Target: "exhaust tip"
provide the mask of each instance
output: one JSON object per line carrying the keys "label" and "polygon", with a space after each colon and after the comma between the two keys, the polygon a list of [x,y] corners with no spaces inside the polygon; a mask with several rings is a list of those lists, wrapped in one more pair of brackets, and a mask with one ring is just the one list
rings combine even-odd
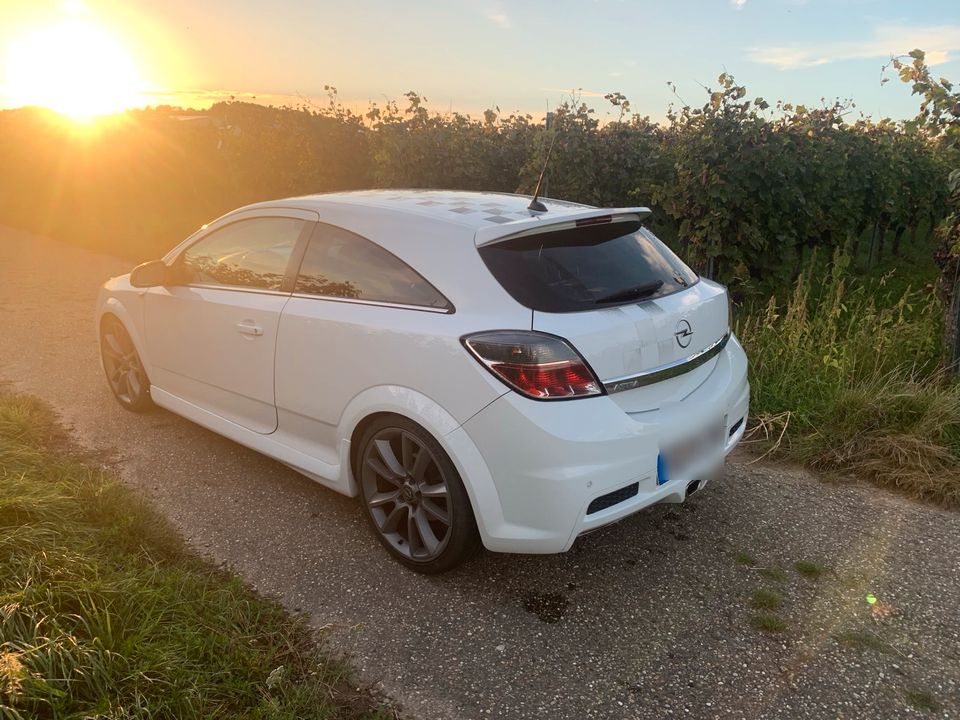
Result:
{"label": "exhaust tip", "polygon": [[688,484],[686,491],[686,495],[689,496],[693,494],[699,490],[701,486],[701,480],[694,480]]}

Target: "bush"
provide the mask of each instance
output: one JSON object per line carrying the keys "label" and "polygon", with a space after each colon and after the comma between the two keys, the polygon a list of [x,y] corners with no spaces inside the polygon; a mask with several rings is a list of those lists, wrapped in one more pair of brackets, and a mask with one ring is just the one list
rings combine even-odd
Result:
{"label": "bush", "polygon": [[910,123],[846,121],[850,108],[845,102],[818,109],[748,97],[746,89],[725,72],[703,105],[669,109],[666,125],[628,114],[629,102],[618,92],[605,98],[620,115],[605,124],[575,95],[554,109],[551,129],[529,116],[488,110],[480,117],[431,113],[423,96],[408,91],[404,109],[392,101],[359,115],[341,106],[332,87],[327,106],[266,107],[240,102],[219,103],[203,112],[164,107],[130,111],[81,131],[51,113],[35,109],[0,111],[0,221],[140,261],[158,256],[205,222],[246,203],[294,195],[365,188],[437,188],[532,192],[554,138],[556,143],[546,180],[547,196],[603,206],[650,205],[654,211],[652,226],[699,271],[750,292],[767,291],[783,276],[792,277],[811,248],[834,249],[874,228],[867,261],[881,258],[886,243],[896,255],[905,239],[915,245],[918,227],[944,216],[946,166],[940,144]]}

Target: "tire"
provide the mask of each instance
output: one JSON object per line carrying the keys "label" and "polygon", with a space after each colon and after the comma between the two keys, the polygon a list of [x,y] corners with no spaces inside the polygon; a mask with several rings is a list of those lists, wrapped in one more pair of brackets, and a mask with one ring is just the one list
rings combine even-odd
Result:
{"label": "tire", "polygon": [[407,418],[391,415],[375,419],[361,436],[354,471],[360,490],[360,499],[371,528],[378,539],[394,557],[409,568],[424,574],[435,574],[450,570],[470,558],[480,548],[480,539],[469,498],[458,472],[449,457],[435,439],[423,428]]}
{"label": "tire", "polygon": [[107,315],[101,324],[100,341],[101,356],[108,383],[116,399],[123,408],[133,412],[142,413],[154,408],[154,404],[150,396],[150,383],[131,337],[120,320],[112,315]]}

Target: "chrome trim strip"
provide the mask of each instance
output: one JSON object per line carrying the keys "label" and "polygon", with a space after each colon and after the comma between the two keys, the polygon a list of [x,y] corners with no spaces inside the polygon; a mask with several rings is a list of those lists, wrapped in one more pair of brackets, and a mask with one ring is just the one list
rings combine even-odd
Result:
{"label": "chrome trim strip", "polygon": [[265,289],[236,286],[227,286],[203,284],[190,284],[183,287],[217,290],[294,297],[303,299],[322,300],[337,302],[403,309],[445,314],[452,314],[454,310],[446,308],[437,308],[396,303],[329,296],[316,295],[304,293],[292,293]]}
{"label": "chrome trim strip", "polygon": [[196,288],[201,289],[226,291],[281,296],[289,296],[291,293],[282,291],[263,288],[237,286],[221,285],[197,283],[189,283],[178,287]]}
{"label": "chrome trim strip", "polygon": [[731,337],[729,330],[723,337],[702,350],[686,358],[653,368],[638,374],[617,378],[604,382],[604,387],[609,394],[638,388],[687,373],[704,364],[721,352]]}
{"label": "chrome trim strip", "polygon": [[336,297],[293,292],[292,297],[304,299],[321,300],[344,303],[394,308],[445,314],[453,314],[452,308],[439,308],[378,301]]}

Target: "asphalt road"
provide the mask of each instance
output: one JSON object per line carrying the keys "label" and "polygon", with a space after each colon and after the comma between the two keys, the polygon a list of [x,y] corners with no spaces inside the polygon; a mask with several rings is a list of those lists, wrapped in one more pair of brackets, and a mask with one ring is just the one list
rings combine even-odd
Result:
{"label": "asphalt road", "polygon": [[[108,459],[127,482],[142,489],[199,551],[235,570],[260,591],[277,597],[291,610],[307,612],[333,652],[346,653],[362,681],[387,693],[406,716],[424,718],[802,718],[960,717],[960,515],[923,506],[868,487],[826,484],[798,470],[732,459],[725,477],[684,506],[658,506],[578,541],[569,553],[557,556],[483,555],[441,578],[417,576],[390,560],[367,529],[356,503],[322,488],[285,467],[162,410],[141,417],[124,412],[113,400],[99,369],[91,315],[97,288],[106,277],[129,271],[128,262],[0,228],[0,379],[51,401],[81,442]],[[784,625],[780,633],[759,629],[751,596],[763,587],[777,591],[784,605],[773,613]],[[826,569],[818,579],[805,576],[794,567],[800,561]]]}

